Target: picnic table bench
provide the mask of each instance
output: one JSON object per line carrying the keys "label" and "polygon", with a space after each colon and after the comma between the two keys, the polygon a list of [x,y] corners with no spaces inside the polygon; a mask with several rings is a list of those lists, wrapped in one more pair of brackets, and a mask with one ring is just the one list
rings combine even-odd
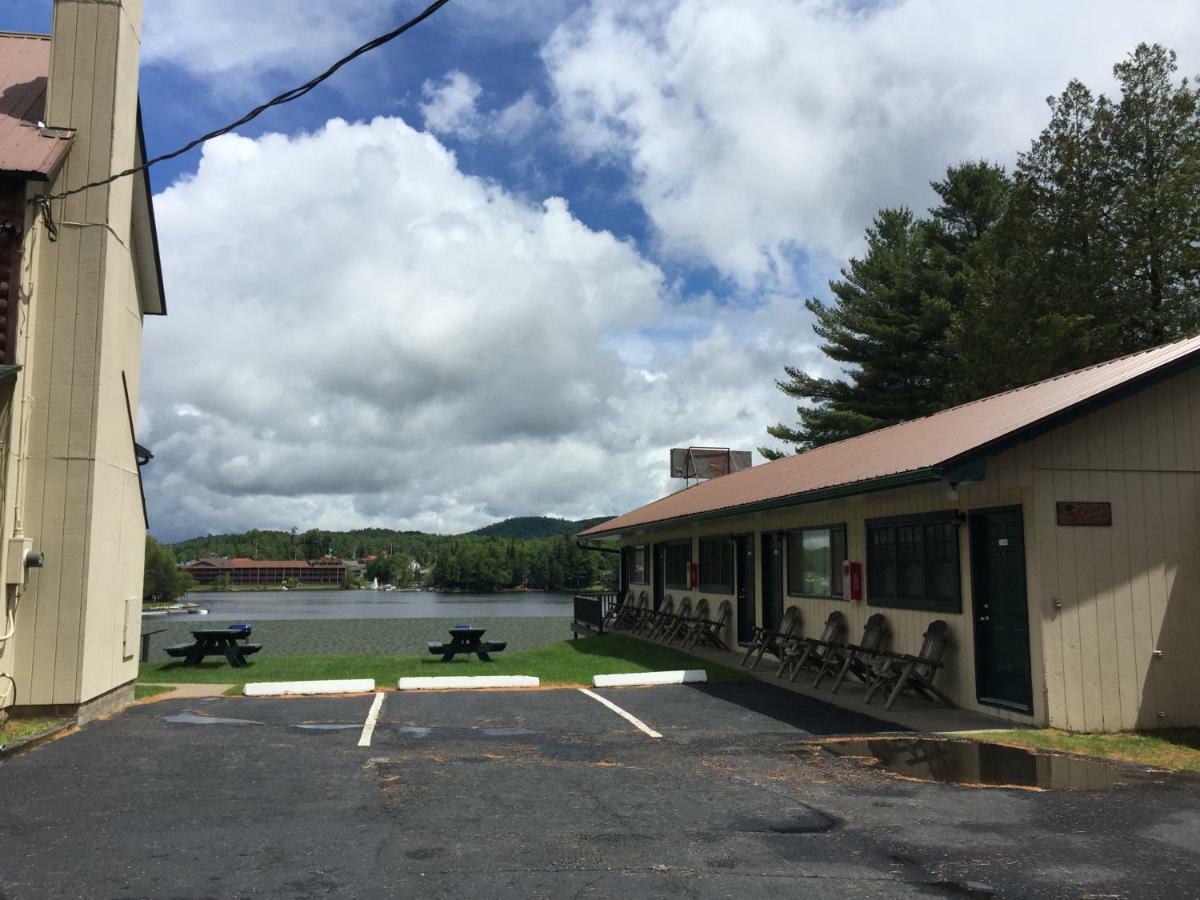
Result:
{"label": "picnic table bench", "polygon": [[447,642],[432,641],[427,644],[430,654],[441,655],[443,663],[452,661],[455,655],[462,654],[468,655],[475,654],[480,661],[490,662],[490,653],[503,651],[507,647],[507,642],[483,642],[482,637],[486,629],[463,626],[457,626],[450,629],[451,641]]}
{"label": "picnic table bench", "polygon": [[232,667],[240,667],[246,665],[246,657],[262,650],[262,644],[237,643],[248,639],[252,630],[247,626],[243,628],[207,629],[196,629],[191,631],[195,642],[174,645],[164,648],[168,656],[184,659],[184,665],[199,665],[206,656],[224,656]]}

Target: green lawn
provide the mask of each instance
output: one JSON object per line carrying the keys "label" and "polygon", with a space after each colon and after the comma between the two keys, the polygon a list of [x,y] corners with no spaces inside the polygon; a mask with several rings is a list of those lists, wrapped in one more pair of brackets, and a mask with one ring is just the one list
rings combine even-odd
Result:
{"label": "green lawn", "polygon": [[299,657],[254,657],[246,667],[234,668],[223,661],[208,661],[197,667],[175,662],[150,662],[140,666],[139,681],[146,684],[180,682],[243,684],[252,681],[284,681],[317,679],[374,678],[380,686],[393,685],[398,677],[418,675],[534,675],[547,685],[590,685],[594,674],[604,674],[697,668],[707,669],[709,681],[750,679],[748,673],[707,661],[676,649],[659,646],[622,635],[609,635],[559,642],[519,652],[495,654],[490,664],[460,657],[451,663],[443,663],[437,656],[409,657],[357,654]]}
{"label": "green lawn", "polygon": [[2,746],[62,723],[65,720],[49,718],[11,718],[0,727],[0,746]]}
{"label": "green lawn", "polygon": [[973,739],[1005,744],[1046,749],[1129,761],[1151,766],[1200,772],[1200,728],[1178,728],[1139,732],[1091,733],[1071,733],[1054,729],[1020,730],[972,734]]}

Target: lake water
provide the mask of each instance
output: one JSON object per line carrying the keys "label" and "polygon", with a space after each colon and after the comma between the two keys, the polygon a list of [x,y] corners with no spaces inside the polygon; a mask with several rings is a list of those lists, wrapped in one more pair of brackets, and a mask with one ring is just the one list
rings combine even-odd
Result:
{"label": "lake water", "polygon": [[354,590],[287,591],[203,592],[188,594],[184,599],[209,610],[209,614],[203,617],[182,613],[152,618],[163,621],[180,620],[204,621],[433,618],[453,618],[468,623],[475,619],[494,617],[571,617],[573,610],[571,593],[509,593],[487,594]]}

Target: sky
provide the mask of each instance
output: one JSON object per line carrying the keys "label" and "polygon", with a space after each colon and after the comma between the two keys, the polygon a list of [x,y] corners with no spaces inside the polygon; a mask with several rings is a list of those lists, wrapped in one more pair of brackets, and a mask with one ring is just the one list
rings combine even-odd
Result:
{"label": "sky", "polygon": [[[252,528],[394,528],[458,533],[513,515],[597,516],[620,513],[680,487],[669,478],[668,449],[696,445],[750,449],[770,442],[765,426],[795,419],[795,404],[774,385],[787,365],[830,376],[803,300],[829,296],[828,282],[863,245],[863,231],[880,207],[931,205],[930,183],[956,162],[984,157],[1009,166],[1047,122],[1045,100],[1076,76],[1098,91],[1111,90],[1111,66],[1142,40],[1176,48],[1184,74],[1200,71],[1200,5],[1191,0],[965,3],[960,0],[724,0],[454,0],[428,22],[346,68],[311,94],[152,172],[169,317],[146,320],[138,439],[156,455],[144,472],[152,533],[165,540]],[[424,4],[402,0],[155,0],[146,4],[140,90],[150,155],[166,152],[315,74],[352,48],[413,15]],[[49,31],[50,0],[0,4],[0,30]]]}

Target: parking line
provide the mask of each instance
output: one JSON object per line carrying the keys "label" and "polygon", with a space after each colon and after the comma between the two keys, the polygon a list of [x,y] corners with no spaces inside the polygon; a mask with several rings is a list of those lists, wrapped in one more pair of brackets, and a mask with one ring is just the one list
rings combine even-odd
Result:
{"label": "parking line", "polygon": [[606,698],[595,693],[585,688],[579,688],[580,692],[588,696],[597,701],[628,721],[652,738],[657,739],[663,737],[660,733],[650,728],[640,720],[631,714],[610,701]]}
{"label": "parking line", "polygon": [[384,699],[384,694],[381,692],[377,692],[364,724],[362,733],[358,742],[357,746],[362,747],[369,747]]}

